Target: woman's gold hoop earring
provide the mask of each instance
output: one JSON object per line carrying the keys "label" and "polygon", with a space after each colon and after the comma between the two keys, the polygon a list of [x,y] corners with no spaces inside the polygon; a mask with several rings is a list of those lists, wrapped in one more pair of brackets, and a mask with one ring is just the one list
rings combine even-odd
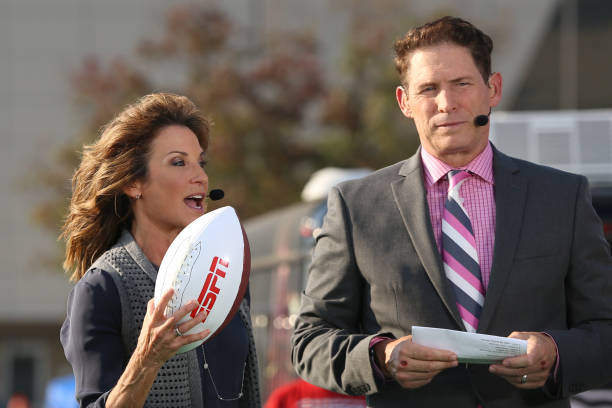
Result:
{"label": "woman's gold hoop earring", "polygon": [[115,194],[114,197],[114,212],[117,217],[117,218],[121,218],[120,217],[117,210],[117,194]]}

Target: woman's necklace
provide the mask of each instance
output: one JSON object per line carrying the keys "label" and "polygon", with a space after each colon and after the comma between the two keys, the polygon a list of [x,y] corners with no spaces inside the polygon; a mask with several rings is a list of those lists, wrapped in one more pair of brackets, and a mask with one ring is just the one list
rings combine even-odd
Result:
{"label": "woman's necklace", "polygon": [[235,397],[230,398],[222,397],[219,393],[215,383],[212,376],[210,368],[207,362],[204,347],[202,347],[202,350],[204,362],[203,366],[206,371],[207,372],[218,399],[224,401],[234,401],[239,399],[243,396],[244,374],[246,367],[246,360],[243,366],[242,378],[241,383],[241,388],[239,394]]}

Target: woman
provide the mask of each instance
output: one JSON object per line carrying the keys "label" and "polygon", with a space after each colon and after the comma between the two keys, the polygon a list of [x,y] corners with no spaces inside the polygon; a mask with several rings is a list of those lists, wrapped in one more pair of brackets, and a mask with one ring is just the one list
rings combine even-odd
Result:
{"label": "woman", "polygon": [[71,279],[77,282],[69,297],[67,316],[61,330],[61,341],[76,378],[76,397],[82,407],[246,407],[260,407],[255,350],[249,317],[248,294],[233,320],[216,336],[190,352],[174,355],[181,346],[206,337],[209,331],[182,336],[205,317],[204,312],[177,326],[177,322],[197,306],[195,301],[184,306],[172,317],[164,317],[164,310],[174,292],[168,290],[157,305],[152,300],[158,267],[170,243],[185,226],[205,212],[208,178],[205,169],[209,129],[208,123],[191,101],[183,96],[160,93],[146,96],[123,111],[104,128],[99,139],[84,149],[82,161],[73,178],[73,195],[62,235],[67,244],[64,268],[72,272]]}

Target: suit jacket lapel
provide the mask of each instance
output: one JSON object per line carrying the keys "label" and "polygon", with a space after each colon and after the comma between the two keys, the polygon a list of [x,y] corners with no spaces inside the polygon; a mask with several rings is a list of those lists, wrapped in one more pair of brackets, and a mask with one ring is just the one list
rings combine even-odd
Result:
{"label": "suit jacket lapel", "polygon": [[494,316],[495,310],[502,296],[511,268],[521,229],[527,190],[527,180],[520,174],[520,170],[515,161],[509,157],[501,153],[494,148],[494,155],[493,162],[495,181],[496,222],[494,251],[490,279],[486,294],[484,307],[480,318],[478,332],[486,332]]}
{"label": "suit jacket lapel", "polygon": [[436,245],[430,218],[419,151],[415,155],[408,159],[398,172],[401,177],[391,183],[391,188],[397,205],[414,247],[428,276],[441,299],[460,327],[464,327],[457,308],[454,295],[448,283],[443,269],[441,257]]}

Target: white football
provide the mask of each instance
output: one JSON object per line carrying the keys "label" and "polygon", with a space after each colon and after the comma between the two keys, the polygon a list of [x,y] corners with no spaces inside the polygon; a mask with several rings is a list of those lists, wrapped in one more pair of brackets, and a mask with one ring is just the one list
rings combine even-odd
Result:
{"label": "white football", "polygon": [[162,294],[172,287],[175,292],[166,309],[166,316],[171,316],[184,304],[194,299],[200,304],[193,312],[181,319],[180,323],[189,320],[202,310],[206,310],[209,314],[204,321],[184,334],[193,334],[209,328],[210,332],[208,338],[186,345],[179,349],[178,353],[186,352],[198,346],[218,333],[233,317],[239,307],[247,288],[250,270],[250,250],[247,237],[234,209],[228,205],[205,214],[188,224],[176,237],[163,257],[157,277],[155,288],[155,303],[159,302]]}

